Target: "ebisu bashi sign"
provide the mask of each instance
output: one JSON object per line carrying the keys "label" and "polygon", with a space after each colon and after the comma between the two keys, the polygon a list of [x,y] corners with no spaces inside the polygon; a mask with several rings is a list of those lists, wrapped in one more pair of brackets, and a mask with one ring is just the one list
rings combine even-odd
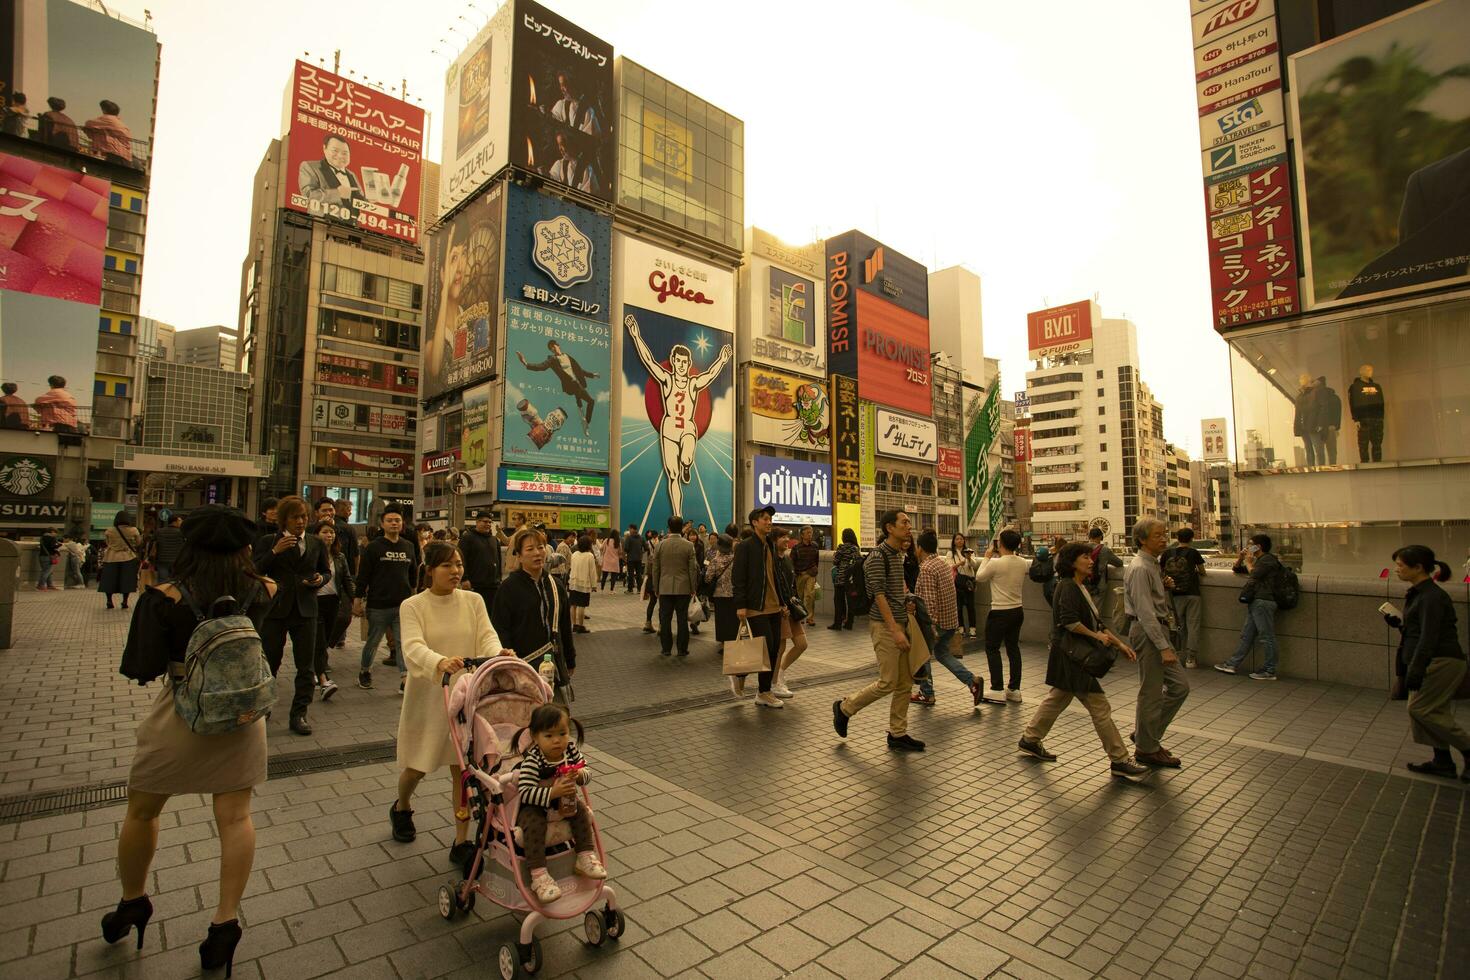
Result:
{"label": "ebisu bashi sign", "polygon": [[831,469],[828,464],[756,455],[753,462],[754,496],[757,507],[770,506],[775,508],[774,519],[779,523],[827,525],[832,521]]}
{"label": "ebisu bashi sign", "polygon": [[1090,350],[1093,344],[1093,334],[1098,317],[1095,302],[1084,300],[1027,314],[1028,358],[1033,360]]}

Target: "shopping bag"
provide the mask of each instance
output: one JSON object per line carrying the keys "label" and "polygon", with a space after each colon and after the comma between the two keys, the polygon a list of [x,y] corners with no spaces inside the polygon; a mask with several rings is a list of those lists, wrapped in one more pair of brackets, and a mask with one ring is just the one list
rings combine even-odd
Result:
{"label": "shopping bag", "polygon": [[742,621],[736,639],[724,642],[723,671],[724,675],[741,675],[766,671],[771,669],[767,646],[765,638],[752,636],[748,622]]}
{"label": "shopping bag", "polygon": [[917,675],[930,658],[930,651],[922,630],[917,623],[917,618],[911,615],[907,625],[907,633],[910,645],[908,656],[909,675]]}
{"label": "shopping bag", "polygon": [[697,596],[692,596],[689,602],[687,614],[687,621],[689,625],[696,625],[703,622],[707,619],[707,613],[699,597]]}

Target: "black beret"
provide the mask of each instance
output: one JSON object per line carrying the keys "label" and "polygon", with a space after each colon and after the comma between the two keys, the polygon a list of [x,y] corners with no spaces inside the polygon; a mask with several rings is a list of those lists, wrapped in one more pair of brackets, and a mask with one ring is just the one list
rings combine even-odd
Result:
{"label": "black beret", "polygon": [[181,529],[185,542],[193,548],[212,553],[232,554],[254,543],[258,535],[257,525],[236,508],[219,505],[203,505],[192,510],[184,521]]}

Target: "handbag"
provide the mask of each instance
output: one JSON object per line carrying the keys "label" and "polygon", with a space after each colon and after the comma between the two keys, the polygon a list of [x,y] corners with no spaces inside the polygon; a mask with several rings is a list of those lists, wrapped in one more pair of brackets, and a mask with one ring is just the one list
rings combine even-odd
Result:
{"label": "handbag", "polygon": [[752,635],[748,621],[742,619],[736,639],[724,642],[722,673],[726,675],[741,675],[769,671],[771,667],[766,639]]}
{"label": "handbag", "polygon": [[[1101,678],[1110,671],[1117,658],[1117,651],[1114,647],[1102,645],[1091,637],[1076,633],[1064,628],[1056,628],[1052,643],[1065,656],[1083,669],[1086,673],[1095,678]],[[1087,589],[1080,589],[1093,615],[1095,624],[1102,622],[1095,604]]]}
{"label": "handbag", "polygon": [[689,625],[696,625],[707,620],[707,612],[699,596],[692,596],[690,599],[687,612],[687,621]]}
{"label": "handbag", "polygon": [[916,677],[930,659],[930,650],[922,628],[918,624],[916,616],[910,616],[908,622],[906,630],[908,636],[910,647],[907,657],[909,674]]}

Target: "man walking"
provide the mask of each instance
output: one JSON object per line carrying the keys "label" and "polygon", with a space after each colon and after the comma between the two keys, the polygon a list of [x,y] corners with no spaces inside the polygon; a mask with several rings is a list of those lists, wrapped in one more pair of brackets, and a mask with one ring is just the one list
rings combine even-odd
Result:
{"label": "man walking", "polygon": [[1250,540],[1250,544],[1241,554],[1233,571],[1250,576],[1241,591],[1241,601],[1247,605],[1247,613],[1236,652],[1224,663],[1215,665],[1215,669],[1223,673],[1238,674],[1243,661],[1251,652],[1258,637],[1265,652],[1265,662],[1261,670],[1251,673],[1250,677],[1255,680],[1276,681],[1278,650],[1274,629],[1275,616],[1278,609],[1277,596],[1283,574],[1283,564],[1271,553],[1272,541],[1267,534],[1256,534]]}
{"label": "man walking", "polygon": [[891,699],[887,745],[893,751],[924,751],[925,743],[907,735],[907,717],[911,685],[917,666],[911,666],[911,648],[907,628],[913,608],[903,574],[905,551],[912,537],[912,524],[907,512],[890,510],[880,516],[880,526],[885,539],[864,559],[866,590],[872,601],[869,630],[879,668],[879,679],[846,699],[833,702],[833,725],[837,734],[845,739],[851,716],[885,695]]}
{"label": "man walking", "polygon": [[1192,546],[1194,530],[1185,526],[1176,532],[1177,545],[1165,551],[1161,559],[1161,569],[1178,625],[1178,645],[1185,653],[1184,667],[1191,669],[1197,668],[1197,657],[1202,627],[1202,600],[1200,592],[1200,579],[1206,563],[1201,553]]}
{"label": "man walking", "polygon": [[631,522],[623,538],[622,547],[627,568],[626,585],[628,594],[634,594],[641,588],[644,562],[645,542],[637,530],[637,525]]}
{"label": "man walking", "polygon": [[[1014,553],[1020,542],[1019,532],[1007,529],[993,540],[975,573],[976,584],[989,582],[991,590],[991,608],[987,616],[985,628],[985,645],[991,684],[984,698],[993,703],[1021,703],[1023,699],[1020,690],[1022,663],[1019,639],[1024,620],[1023,585],[1031,563]],[[1010,675],[1008,687],[1004,683],[1000,651],[1004,642]]]}
{"label": "man walking", "polygon": [[1136,760],[1149,766],[1178,768],[1182,761],[1162,746],[1161,739],[1189,693],[1189,686],[1169,634],[1175,627],[1173,610],[1164,585],[1159,559],[1167,543],[1167,526],[1159,520],[1144,518],[1132,528],[1136,554],[1125,570],[1125,612],[1130,624],[1129,644],[1136,650],[1140,681],[1135,730]]}
{"label": "man walking", "polygon": [[[753,637],[765,639],[771,670],[758,672],[758,692],[755,701],[758,706],[781,709],[785,703],[772,692],[773,678],[779,669],[782,617],[790,614],[778,584],[781,580],[775,568],[778,561],[772,529],[773,507],[767,506],[753,509],[748,516],[752,534],[739,541],[735,548],[732,573],[732,594],[737,615],[749,628]],[[732,675],[730,681],[733,694],[743,697],[746,675]]]}
{"label": "man walking", "polygon": [[[943,665],[968,689],[975,707],[979,706],[983,689],[979,678],[974,675],[950,653],[949,646],[959,627],[957,598],[954,583],[953,564],[937,555],[938,541],[936,531],[924,530],[917,538],[916,548],[920,566],[915,592],[926,605],[936,636],[932,658]],[[936,703],[932,674],[933,662],[923,668],[919,681],[920,694],[910,697],[911,702],[931,706]]]}
{"label": "man walking", "polygon": [[820,561],[820,548],[815,539],[814,529],[810,525],[802,527],[797,545],[792,550],[792,563],[796,578],[797,594],[808,615],[804,625],[816,625],[814,596]]}
{"label": "man walking", "polygon": [[371,668],[378,644],[387,632],[390,651],[397,664],[400,675],[399,694],[403,694],[406,665],[399,646],[400,628],[399,611],[400,604],[412,595],[418,561],[417,551],[402,535],[404,520],[397,506],[390,505],[383,513],[380,524],[383,533],[364,548],[360,573],[356,579],[357,596],[354,602],[354,614],[368,618],[368,635],[362,652],[358,684],[363,689],[372,689]]}
{"label": "man walking", "polygon": [[315,692],[315,645],[317,630],[317,591],[331,575],[331,566],[321,541],[314,535],[306,535],[307,505],[305,500],[295,495],[280,499],[276,509],[281,531],[260,538],[255,545],[254,560],[256,571],[275,580],[279,589],[266,614],[260,630],[263,648],[273,676],[279,672],[288,633],[291,641],[296,672],[289,722],[292,733],[305,736],[313,733],[305,715]]}
{"label": "man walking", "polygon": [[462,533],[459,544],[464,567],[464,584],[482,597],[488,614],[493,610],[495,595],[502,579],[502,535],[496,527],[489,510],[476,511],[474,527]]}
{"label": "man walking", "polygon": [[173,579],[173,567],[182,549],[183,539],[181,527],[183,518],[181,514],[170,511],[160,512],[161,519],[166,513],[166,521],[155,530],[153,537],[153,562],[159,584]]}
{"label": "man walking", "polygon": [[659,632],[662,656],[669,656],[674,645],[671,622],[676,615],[678,625],[677,644],[679,657],[687,656],[689,651],[688,605],[700,576],[694,547],[682,534],[684,523],[682,517],[672,516],[668,519],[669,535],[660,544],[654,553],[650,569],[650,577],[658,595]]}
{"label": "man walking", "polygon": [[[1088,530],[1088,541],[1094,569],[1088,579],[1087,586],[1099,611],[1103,609],[1108,588],[1108,567],[1124,568],[1124,564],[1104,542],[1104,535],[1100,528],[1093,527]],[[1122,629],[1117,628],[1118,611],[1115,605],[1112,616],[1114,632],[1123,633]]]}

